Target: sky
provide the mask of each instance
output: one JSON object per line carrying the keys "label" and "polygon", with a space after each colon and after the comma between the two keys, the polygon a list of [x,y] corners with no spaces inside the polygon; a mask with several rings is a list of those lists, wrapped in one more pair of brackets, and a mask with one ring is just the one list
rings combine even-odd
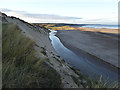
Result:
{"label": "sky", "polygon": [[15,16],[25,20],[26,21],[32,23],[69,23],[86,24],[117,24],[118,20],[118,1],[120,0],[0,0],[0,11],[5,13],[10,16]]}

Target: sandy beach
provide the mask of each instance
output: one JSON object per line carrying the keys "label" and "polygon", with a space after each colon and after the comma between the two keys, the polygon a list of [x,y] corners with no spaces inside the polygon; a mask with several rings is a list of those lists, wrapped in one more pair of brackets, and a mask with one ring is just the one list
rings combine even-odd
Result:
{"label": "sandy beach", "polygon": [[85,52],[94,56],[97,58],[99,58],[107,63],[111,64],[113,66],[118,67],[120,68],[118,64],[118,38],[116,34],[111,34],[99,32],[82,31],[78,30],[58,30],[57,34],[56,35],[61,41],[64,45],[66,47],[71,50],[77,54],[80,54],[80,52]]}

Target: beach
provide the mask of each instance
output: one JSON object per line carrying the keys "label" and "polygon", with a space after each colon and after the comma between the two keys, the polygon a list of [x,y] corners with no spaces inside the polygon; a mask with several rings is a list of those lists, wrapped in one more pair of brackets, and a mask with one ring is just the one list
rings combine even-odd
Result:
{"label": "beach", "polygon": [[89,54],[95,57],[100,59],[100,60],[105,62],[106,63],[110,64],[112,66],[119,67],[118,62],[118,41],[117,34],[108,33],[98,32],[92,31],[70,30],[57,30],[57,34],[56,35],[60,40],[63,44],[64,46],[71,50],[78,55],[79,55],[81,51],[82,52]]}

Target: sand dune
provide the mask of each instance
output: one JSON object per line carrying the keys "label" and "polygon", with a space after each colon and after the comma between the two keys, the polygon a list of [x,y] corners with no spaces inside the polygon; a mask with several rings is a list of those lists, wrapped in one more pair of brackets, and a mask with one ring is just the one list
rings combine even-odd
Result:
{"label": "sand dune", "polygon": [[19,19],[14,17],[12,18],[5,15],[3,16],[5,21],[2,22],[5,23],[13,23],[17,25],[20,29],[23,34],[27,36],[32,40],[34,41],[36,45],[35,46],[36,53],[36,57],[41,58],[41,57],[45,57],[44,55],[40,56],[42,55],[40,54],[43,46],[46,51],[47,57],[48,59],[49,57],[49,62],[46,61],[47,65],[48,64],[60,74],[61,78],[61,83],[63,84],[61,84],[63,88],[77,88],[79,87],[74,81],[71,76],[72,75],[76,77],[78,77],[78,75],[65,63],[63,63],[60,61],[61,59],[53,48],[51,42],[49,38],[49,34],[48,31],[45,30],[39,27],[30,25],[30,24]]}

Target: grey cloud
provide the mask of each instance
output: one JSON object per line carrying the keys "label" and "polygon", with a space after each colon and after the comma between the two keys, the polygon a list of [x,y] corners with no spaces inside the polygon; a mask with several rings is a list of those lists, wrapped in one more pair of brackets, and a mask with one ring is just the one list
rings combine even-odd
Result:
{"label": "grey cloud", "polygon": [[80,19],[82,18],[74,17],[70,17],[57,15],[47,14],[32,14],[22,11],[17,11],[4,8],[2,8],[1,10],[0,8],[1,11],[6,12],[13,12],[21,14],[25,16],[25,17],[34,18],[48,19],[62,19],[66,20],[73,19]]}

